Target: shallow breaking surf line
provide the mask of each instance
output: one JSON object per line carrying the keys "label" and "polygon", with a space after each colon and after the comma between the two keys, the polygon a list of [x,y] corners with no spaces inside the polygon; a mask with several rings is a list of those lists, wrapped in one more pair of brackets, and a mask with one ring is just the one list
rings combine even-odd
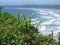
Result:
{"label": "shallow breaking surf line", "polygon": [[[41,15],[37,15],[37,17],[41,16],[42,18],[48,19],[43,23],[41,25],[39,25],[39,27],[38,27],[39,29],[42,32],[43,35],[50,34],[52,29],[54,33],[54,37],[56,39],[58,38],[58,34],[60,31],[59,29],[60,29],[60,26],[59,26],[60,25],[60,14],[56,13],[58,11],[46,10],[46,9],[41,10],[41,9],[34,9],[37,13]],[[54,26],[53,27],[46,27],[47,25],[53,25],[54,24],[54,25],[58,25],[56,27]],[[37,20],[37,18],[34,20],[35,22],[34,23],[36,23]],[[56,28],[57,30],[55,30]],[[49,30],[48,32],[47,30]],[[35,20],[36,20],[36,21]],[[33,23],[33,22],[32,22]],[[45,26],[46,25],[46,26]],[[55,27],[55,28],[54,27]]]}

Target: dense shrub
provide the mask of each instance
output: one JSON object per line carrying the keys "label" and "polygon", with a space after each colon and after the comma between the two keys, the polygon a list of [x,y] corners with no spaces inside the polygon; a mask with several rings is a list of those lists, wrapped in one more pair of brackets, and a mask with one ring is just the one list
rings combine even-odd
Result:
{"label": "dense shrub", "polygon": [[[41,22],[35,24],[31,24],[31,18],[34,16],[32,16],[27,19],[26,18],[26,14],[21,14],[18,12],[17,16],[18,14],[18,18],[17,18],[13,16],[11,16],[13,15],[7,12],[0,12],[0,45],[54,45],[51,43],[55,41],[53,38],[53,33],[49,36],[44,36],[41,34],[40,33],[39,31],[38,33],[38,26]],[[34,26],[37,25],[37,27]],[[51,37],[51,38],[50,39],[50,37]]]}
{"label": "dense shrub", "polygon": [[39,32],[38,31],[37,27],[36,29],[33,25],[31,25],[30,21],[25,19],[25,18],[26,17],[21,15],[21,20],[19,16],[20,14],[18,12],[18,19],[13,16],[9,13],[7,12],[3,12],[5,13],[0,13],[0,45],[20,45],[21,44],[22,45],[31,44],[35,45],[36,41],[36,38],[35,33]]}

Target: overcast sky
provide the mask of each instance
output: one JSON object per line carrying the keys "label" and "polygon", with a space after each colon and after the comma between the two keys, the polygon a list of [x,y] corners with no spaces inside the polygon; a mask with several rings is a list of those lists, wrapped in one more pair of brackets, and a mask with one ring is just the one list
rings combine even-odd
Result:
{"label": "overcast sky", "polygon": [[29,5],[27,4],[35,5],[33,4],[38,5],[60,5],[60,0],[0,0],[0,5]]}

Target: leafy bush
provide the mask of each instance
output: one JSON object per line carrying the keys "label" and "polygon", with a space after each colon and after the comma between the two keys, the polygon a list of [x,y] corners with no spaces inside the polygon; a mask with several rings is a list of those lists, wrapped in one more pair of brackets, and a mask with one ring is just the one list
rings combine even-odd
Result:
{"label": "leafy bush", "polygon": [[[27,19],[26,18],[26,14],[22,14],[22,15],[18,12],[17,16],[18,14],[18,18],[17,18],[13,16],[11,16],[13,15],[7,12],[0,12],[0,45],[51,45],[54,40],[53,37],[51,39],[50,37],[41,35],[39,31],[38,33],[38,26],[41,22],[35,24],[31,24],[31,18],[34,16],[32,16]],[[37,27],[34,26],[37,25]],[[51,36],[53,36],[52,34]]]}
{"label": "leafy bush", "polygon": [[37,31],[39,30],[32,25],[31,24],[29,21],[31,20],[27,20],[24,18],[26,17],[21,15],[21,20],[19,16],[20,14],[18,12],[18,19],[13,16],[9,13],[7,12],[2,12],[4,13],[0,13],[0,45],[21,45],[19,44],[23,45],[30,44],[34,44],[35,45],[36,41],[36,38],[35,33],[39,32]]}

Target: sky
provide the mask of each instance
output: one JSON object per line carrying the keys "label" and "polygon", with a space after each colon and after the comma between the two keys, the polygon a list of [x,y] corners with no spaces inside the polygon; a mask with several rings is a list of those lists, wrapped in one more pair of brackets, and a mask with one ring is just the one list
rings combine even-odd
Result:
{"label": "sky", "polygon": [[0,5],[60,5],[60,0],[0,0]]}

